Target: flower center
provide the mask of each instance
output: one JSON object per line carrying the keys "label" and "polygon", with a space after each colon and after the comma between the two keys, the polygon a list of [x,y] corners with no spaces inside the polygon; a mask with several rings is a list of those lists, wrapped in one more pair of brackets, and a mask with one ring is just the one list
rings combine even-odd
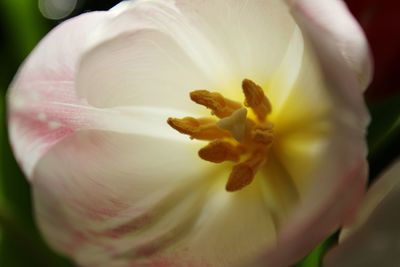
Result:
{"label": "flower center", "polygon": [[[267,159],[267,152],[273,141],[273,127],[272,123],[268,122],[267,117],[271,112],[272,108],[269,100],[265,95],[262,88],[251,80],[245,79],[242,83],[242,87],[245,98],[244,106],[239,103],[226,98],[217,92],[210,92],[206,90],[198,90],[190,93],[191,100],[210,109],[213,115],[220,119],[213,119],[213,117],[201,118],[186,117],[181,119],[173,118],[169,118],[167,122],[174,129],[183,134],[189,135],[191,139],[195,139],[209,141],[208,145],[199,150],[198,154],[201,159],[214,163],[221,163],[227,161],[234,162],[230,175],[226,184],[226,191],[231,192],[238,191],[251,183],[259,170],[265,163]],[[247,108],[251,109],[255,115],[255,119],[252,119],[247,116],[248,111]]]}

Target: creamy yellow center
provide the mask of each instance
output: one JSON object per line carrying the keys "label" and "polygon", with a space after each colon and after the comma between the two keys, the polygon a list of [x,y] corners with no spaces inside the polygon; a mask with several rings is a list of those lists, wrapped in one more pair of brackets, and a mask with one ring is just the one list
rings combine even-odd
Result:
{"label": "creamy yellow center", "polygon": [[[209,141],[208,145],[199,150],[198,154],[201,159],[214,163],[221,163],[227,161],[231,161],[235,163],[226,184],[226,190],[230,192],[238,191],[251,183],[258,171],[265,163],[267,159],[267,152],[273,141],[273,125],[267,119],[272,109],[269,99],[266,97],[262,88],[251,80],[245,79],[242,83],[242,87],[245,98],[244,106],[239,103],[226,98],[217,92],[210,92],[206,90],[198,90],[190,93],[191,100],[210,109],[213,115],[219,118],[218,120],[212,117],[202,118],[185,117],[181,119],[173,118],[168,118],[168,124],[173,128],[183,134],[189,135],[193,139],[204,140]],[[249,118],[247,108],[251,109],[255,115],[254,119]]]}

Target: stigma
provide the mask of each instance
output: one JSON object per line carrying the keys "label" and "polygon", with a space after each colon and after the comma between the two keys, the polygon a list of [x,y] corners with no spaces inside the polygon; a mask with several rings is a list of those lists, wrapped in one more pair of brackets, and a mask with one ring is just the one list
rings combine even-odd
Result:
{"label": "stigma", "polygon": [[[192,139],[207,141],[210,142],[198,151],[198,155],[201,159],[215,164],[219,164],[225,162],[232,162],[232,169],[226,183],[225,189],[229,192],[234,192],[242,189],[253,182],[257,173],[264,165],[267,160],[268,152],[274,140],[273,124],[268,121],[268,116],[272,111],[272,105],[261,87],[249,79],[245,79],[242,83],[242,88],[245,100],[243,105],[240,103],[226,98],[218,92],[211,92],[207,90],[197,90],[190,93],[190,97],[192,101],[211,110],[211,116],[204,118],[185,117],[180,119],[176,118],[170,118],[166,121],[171,127],[180,133],[187,135]],[[255,115],[253,119],[249,117],[249,109]]]}

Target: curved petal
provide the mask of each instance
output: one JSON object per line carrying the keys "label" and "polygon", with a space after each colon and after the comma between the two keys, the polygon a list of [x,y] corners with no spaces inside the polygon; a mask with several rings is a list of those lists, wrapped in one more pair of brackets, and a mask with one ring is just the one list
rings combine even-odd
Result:
{"label": "curved petal", "polygon": [[20,69],[10,87],[8,98],[9,120],[9,128],[11,141],[16,156],[28,178],[31,179],[33,168],[42,155],[46,153],[52,146],[64,138],[81,129],[94,129],[109,130],[124,133],[144,134],[182,140],[181,136],[177,135],[170,129],[162,129],[168,116],[174,116],[179,117],[191,115],[187,111],[183,112],[174,107],[169,109],[150,106],[132,107],[124,107],[101,109],[88,105],[87,101],[78,97],[75,88],[76,69],[86,45],[93,31],[111,15],[106,12],[91,12],[67,21],[63,23],[52,31],[35,49]]}
{"label": "curved petal", "polygon": [[[256,260],[241,266],[253,266],[257,267],[268,266],[278,267],[283,266],[289,266],[295,263],[309,252],[322,240],[337,230],[340,226],[345,224],[352,220],[355,211],[359,205],[364,194],[367,173],[364,160],[360,159],[357,165],[353,166],[353,169],[344,168],[339,165],[345,163],[339,161],[329,164],[321,165],[327,168],[324,173],[320,172],[315,172],[314,182],[318,183],[310,189],[301,191],[302,187],[297,187],[293,183],[298,177],[287,172],[287,181],[292,181],[292,191],[297,193],[296,204],[289,207],[287,215],[280,225],[277,237],[277,245],[271,249],[264,251]],[[287,198],[289,192],[286,184],[285,187],[280,193]],[[332,181],[334,177],[328,174],[330,171],[337,176],[334,182]],[[343,156],[343,154],[337,154],[337,156]]]}
{"label": "curved petal", "polygon": [[390,169],[386,171],[380,179],[371,187],[361,208],[358,213],[355,223],[344,229],[341,234],[341,241],[339,245],[331,250],[324,259],[324,266],[329,267],[334,267],[339,266],[348,267],[397,266],[400,264],[399,249],[400,231],[398,226],[400,222],[400,218],[398,211],[398,204],[400,200],[400,163],[396,162]]}
{"label": "curved petal", "polygon": [[[308,0],[287,0],[291,8],[291,12],[302,31],[305,39],[315,54],[316,60],[320,64],[322,71],[322,77],[327,81],[329,92],[335,101],[335,105],[336,110],[342,112],[341,116],[341,120],[346,120],[346,116],[351,115],[347,122],[349,126],[353,123],[358,127],[364,128],[368,118],[361,92],[365,90],[371,81],[372,75],[372,60],[367,40],[358,24],[347,8],[344,2],[339,0],[324,1]],[[364,118],[358,122],[357,118]]]}
{"label": "curved petal", "polygon": [[[232,194],[223,190],[229,171],[228,166],[214,166],[193,156],[201,142],[186,144],[169,140],[138,135],[130,135],[96,131],[81,131],[60,142],[42,158],[36,169],[33,191],[36,215],[41,229],[49,243],[59,251],[73,258],[82,266],[114,267],[137,266],[172,266],[176,267],[197,266],[229,267],[249,260],[262,251],[273,245],[276,238],[276,229],[270,210],[263,199],[261,188],[262,179],[242,191]],[[274,179],[279,180],[279,170]]]}
{"label": "curved petal", "polygon": [[355,89],[365,90],[371,81],[372,75],[372,62],[369,47],[361,28],[345,5],[344,1],[336,0],[325,1],[311,0],[286,0],[291,8],[292,13],[296,21],[311,44],[315,49],[324,70],[328,79],[347,95],[350,96],[357,93]]}
{"label": "curved petal", "polygon": [[[280,109],[270,116],[275,128],[275,138],[273,149],[298,194],[299,202],[279,231],[276,250],[266,251],[252,266],[287,266],[294,263],[330,234],[353,219],[354,213],[363,198],[367,175],[365,133],[370,119],[362,97],[362,90],[368,82],[359,80],[353,68],[368,66],[361,73],[370,76],[368,47],[362,34],[349,13],[339,1],[322,2],[304,1],[300,0],[291,2],[292,12],[302,31],[305,41],[300,70],[293,85],[287,92]],[[329,8],[335,11],[335,23],[327,20],[328,16],[322,15],[316,11],[332,12]],[[342,53],[350,53],[355,48],[359,54],[350,54],[358,57],[351,61]],[[349,24],[350,35],[337,25]],[[306,231],[308,238],[303,238]]]}
{"label": "curved petal", "polygon": [[311,46],[306,43],[302,57],[299,73],[291,89],[287,94],[280,110],[272,114],[271,120],[274,124],[275,137],[274,151],[292,176],[300,192],[308,189],[310,185],[319,180],[329,192],[338,182],[337,177],[343,177],[353,169],[360,165],[366,164],[366,146],[365,142],[366,128],[369,122],[369,116],[362,97],[362,93],[358,91],[354,98],[349,99],[340,93],[340,89],[327,79],[324,70],[319,67],[318,60]]}
{"label": "curved petal", "polygon": [[77,88],[79,95],[87,99],[90,104],[100,107],[108,107],[126,105],[153,105],[193,110],[193,106],[187,99],[188,91],[195,89],[206,89],[222,91],[226,97],[237,97],[241,91],[241,83],[244,78],[250,78],[260,83],[266,82],[279,65],[285,54],[295,26],[286,6],[280,1],[273,0],[263,1],[240,1],[236,0],[212,1],[132,1],[114,9],[109,19],[96,33],[80,66]]}
{"label": "curved petal", "polygon": [[85,106],[77,97],[74,88],[74,79],[77,63],[83,51],[83,45],[87,36],[105,17],[106,12],[93,12],[78,17],[63,23],[52,31],[35,49],[20,69],[10,88],[9,95],[9,127],[11,141],[17,158],[29,178],[37,159],[54,144],[77,129],[89,123],[79,107]]}

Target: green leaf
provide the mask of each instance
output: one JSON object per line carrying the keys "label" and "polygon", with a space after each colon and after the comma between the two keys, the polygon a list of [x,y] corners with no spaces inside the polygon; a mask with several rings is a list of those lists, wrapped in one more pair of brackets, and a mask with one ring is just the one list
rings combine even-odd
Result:
{"label": "green leaf", "polygon": [[320,244],[307,255],[302,261],[298,263],[295,267],[321,267],[322,260],[325,253],[331,246],[337,242],[338,237],[338,233],[336,233],[324,241]]}
{"label": "green leaf", "polygon": [[38,8],[37,7],[37,1],[25,0],[2,0],[0,3],[0,10],[3,22],[5,22],[6,27],[4,27],[7,36],[12,38],[7,38],[8,50],[7,52],[12,53],[18,62],[25,58],[46,32],[47,28],[45,19],[41,16]]}
{"label": "green leaf", "polygon": [[370,180],[372,181],[399,156],[400,150],[399,151],[400,143],[400,93],[378,104],[371,106],[370,109],[372,120],[369,129],[368,136],[369,154],[368,158],[370,167]]}
{"label": "green leaf", "polygon": [[295,266],[298,267],[320,267],[321,257],[323,253],[325,248],[323,245],[320,245],[312,251],[302,262]]}

